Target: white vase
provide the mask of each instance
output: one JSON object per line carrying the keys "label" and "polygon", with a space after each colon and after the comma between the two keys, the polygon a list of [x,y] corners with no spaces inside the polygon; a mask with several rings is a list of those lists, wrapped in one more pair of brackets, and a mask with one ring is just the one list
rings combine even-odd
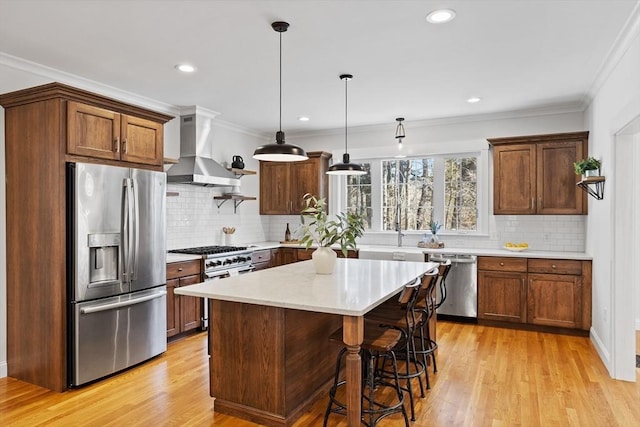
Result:
{"label": "white vase", "polygon": [[318,247],[312,254],[312,258],[316,274],[332,274],[334,269],[337,256],[336,252],[329,247]]}

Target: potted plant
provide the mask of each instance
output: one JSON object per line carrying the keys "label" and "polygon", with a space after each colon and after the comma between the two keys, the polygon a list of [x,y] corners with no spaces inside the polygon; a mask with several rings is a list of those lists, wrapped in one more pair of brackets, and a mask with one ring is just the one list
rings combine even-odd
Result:
{"label": "potted plant", "polygon": [[592,157],[588,157],[587,159],[583,159],[573,163],[575,172],[577,175],[581,175],[585,178],[589,176],[599,176],[599,170],[601,165],[600,161]]}
{"label": "potted plant", "polygon": [[350,212],[337,214],[335,219],[329,219],[326,209],[326,200],[307,193],[303,196],[304,207],[301,213],[301,242],[308,250],[314,242],[319,248],[311,254],[317,274],[332,274],[337,254],[330,246],[338,243],[342,252],[346,258],[349,249],[356,249],[356,239],[364,234],[364,217]]}

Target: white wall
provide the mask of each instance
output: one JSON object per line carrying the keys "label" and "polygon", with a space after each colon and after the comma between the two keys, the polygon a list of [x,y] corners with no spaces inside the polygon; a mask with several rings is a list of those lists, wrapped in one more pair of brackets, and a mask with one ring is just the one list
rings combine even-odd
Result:
{"label": "white wall", "polygon": [[[614,252],[615,216],[615,193],[626,194],[627,179],[617,180],[615,157],[615,135],[640,114],[640,24],[636,14],[635,26],[626,40],[620,53],[596,94],[585,114],[585,120],[590,132],[590,153],[603,162],[601,173],[607,177],[604,200],[598,201],[590,198],[587,225],[586,249],[594,256],[593,271],[593,298],[592,337],[603,360],[612,376],[635,381],[635,369],[630,362],[632,354],[624,350],[624,343],[633,343],[634,316],[632,300],[634,281],[615,281],[615,272],[612,267]],[[635,238],[627,233],[628,240]]]}

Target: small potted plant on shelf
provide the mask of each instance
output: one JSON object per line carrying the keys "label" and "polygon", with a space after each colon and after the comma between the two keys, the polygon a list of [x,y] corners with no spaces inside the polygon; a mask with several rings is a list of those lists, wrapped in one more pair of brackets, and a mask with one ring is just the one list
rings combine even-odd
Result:
{"label": "small potted plant on shelf", "polygon": [[308,250],[314,243],[319,247],[313,252],[312,257],[317,274],[331,274],[334,268],[337,255],[331,246],[338,243],[342,252],[346,258],[349,249],[356,249],[356,239],[364,234],[364,218],[357,214],[349,212],[336,214],[336,219],[330,219],[326,211],[326,200],[306,193],[303,197],[305,207],[301,212],[301,243]]}
{"label": "small potted plant on shelf", "polygon": [[574,170],[577,175],[582,175],[583,179],[592,176],[600,176],[600,168],[601,164],[600,161],[592,157],[588,157],[587,159],[580,160],[574,163]]}

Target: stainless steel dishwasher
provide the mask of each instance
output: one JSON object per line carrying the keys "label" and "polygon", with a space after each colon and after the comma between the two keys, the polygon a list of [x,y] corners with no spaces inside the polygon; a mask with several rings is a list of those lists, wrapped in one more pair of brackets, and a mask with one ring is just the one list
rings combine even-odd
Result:
{"label": "stainless steel dishwasher", "polygon": [[[443,262],[450,259],[452,265],[446,280],[446,296],[445,300],[437,310],[436,314],[461,318],[468,318],[477,319],[477,257],[473,255],[443,254],[429,254],[429,261],[436,262]],[[440,301],[441,296],[439,287],[437,290],[437,301]]]}

